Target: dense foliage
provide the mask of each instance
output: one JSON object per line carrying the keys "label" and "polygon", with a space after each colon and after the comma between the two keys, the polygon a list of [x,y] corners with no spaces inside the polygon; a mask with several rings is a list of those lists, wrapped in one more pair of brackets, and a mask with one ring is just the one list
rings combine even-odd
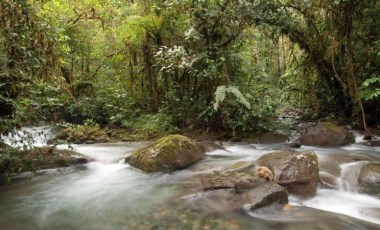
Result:
{"label": "dense foliage", "polygon": [[55,121],[64,121],[81,124],[90,120],[102,126],[133,127],[141,123],[159,130],[166,130],[169,124],[177,127],[192,126],[237,132],[253,129],[260,122],[273,118],[278,112],[294,108],[308,108],[320,116],[333,114],[352,118],[358,123],[377,122],[379,118],[380,72],[380,17],[380,3],[376,0],[274,0],[270,1],[248,0],[178,1],[146,0],[125,1],[115,0],[43,0],[3,0],[0,4],[0,105],[1,133],[6,133],[24,122]]}

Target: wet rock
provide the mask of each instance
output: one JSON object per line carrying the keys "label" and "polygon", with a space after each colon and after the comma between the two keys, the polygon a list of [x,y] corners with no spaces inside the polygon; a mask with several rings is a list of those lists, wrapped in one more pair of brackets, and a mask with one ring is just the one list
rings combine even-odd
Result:
{"label": "wet rock", "polygon": [[[320,171],[329,174],[334,177],[340,177],[341,175],[341,169],[340,164],[351,163],[361,161],[373,161],[374,159],[368,156],[357,154],[348,154],[345,152],[341,152],[343,153],[325,154],[321,155],[318,160],[319,160],[319,167]],[[324,182],[325,177],[321,177],[321,178]],[[336,184],[335,182],[333,185]]]}
{"label": "wet rock", "polygon": [[369,142],[370,146],[379,147],[380,145],[380,140],[370,140]]}
{"label": "wet rock", "polygon": [[264,133],[259,137],[257,138],[256,142],[258,143],[265,144],[282,143],[286,141],[287,141],[288,137],[286,135],[277,133],[269,131]]}
{"label": "wet rock", "polygon": [[246,192],[267,182],[267,180],[263,178],[250,178],[244,181],[242,180],[234,184],[234,188],[236,193],[238,194],[242,194]]}
{"label": "wet rock", "polygon": [[298,139],[297,141],[289,142],[290,143],[285,143],[285,145],[290,147],[293,148],[300,148],[302,145],[300,141]]}
{"label": "wet rock", "polygon": [[267,182],[259,185],[251,189],[245,193],[241,195],[246,200],[247,204],[246,202],[243,206],[244,211],[245,210],[253,210],[274,204],[287,204],[288,202],[288,196],[286,191],[285,188],[273,182]]}
{"label": "wet rock", "polygon": [[206,152],[210,152],[218,150],[225,150],[225,148],[220,144],[222,143],[210,142],[205,142],[201,143],[201,144],[204,148]]}
{"label": "wet rock", "polygon": [[230,188],[234,188],[235,184],[240,183],[244,183],[250,181],[254,178],[254,171],[252,174],[244,172],[229,171],[227,172],[213,173],[197,175],[186,182],[182,185],[182,189],[184,194],[188,194],[189,192],[194,193],[208,191],[223,189]]}
{"label": "wet rock", "polygon": [[338,187],[336,179],[337,178],[328,173],[324,172],[320,172],[319,175],[320,180],[320,184],[322,188],[331,189],[337,189]]}
{"label": "wet rock", "polygon": [[253,174],[255,168],[255,164],[253,162],[239,161],[225,168],[223,171],[228,172],[245,172]]}
{"label": "wet rock", "polygon": [[55,138],[48,140],[47,144],[53,144],[59,142],[65,142],[79,144],[85,143],[89,144],[96,143],[103,143],[110,142],[110,139],[106,132],[96,127],[97,128],[90,127],[80,126],[76,128],[71,128],[71,127],[58,131],[55,137]]}
{"label": "wet rock", "polygon": [[362,167],[358,178],[359,190],[361,192],[373,195],[380,195],[380,162],[375,162],[377,163],[371,163],[367,164]]}
{"label": "wet rock", "polygon": [[204,148],[199,144],[184,136],[178,135],[169,135],[169,136],[162,138],[146,147],[140,149],[135,151],[131,156],[125,159],[126,163],[128,163],[132,166],[140,169],[147,172],[159,172],[157,171],[169,172],[180,169],[182,169],[197,161],[201,160],[205,154]]}
{"label": "wet rock", "polygon": [[183,184],[182,187],[183,197],[194,199],[196,199],[196,203],[202,205],[219,206],[221,211],[235,210],[235,211],[243,209],[248,210],[252,210],[274,204],[286,204],[288,200],[286,189],[276,183],[265,180],[267,179],[257,177],[255,167],[252,163],[246,162],[238,162],[217,173],[213,173],[198,175],[195,176]]}
{"label": "wet rock", "polygon": [[354,135],[349,131],[341,127],[339,127],[329,122],[322,122],[316,126],[309,128],[307,133],[303,135],[298,139],[302,145],[319,146],[341,146],[356,142],[355,141]]}
{"label": "wet rock", "polygon": [[318,163],[318,159],[317,155],[313,152],[307,152],[303,153],[295,152],[274,152],[265,155],[259,158],[256,163],[257,165],[264,166],[268,167],[272,172],[274,176],[274,181],[286,187],[289,192],[303,197],[311,197],[315,195],[317,190],[319,180]]}
{"label": "wet rock", "polygon": [[202,175],[202,179],[196,184],[194,184],[194,180],[191,182],[193,189],[189,189],[188,185],[184,191],[190,192],[188,191],[197,192],[182,197],[186,199],[196,199],[196,204],[201,205],[220,206],[220,211],[245,210],[252,210],[272,205],[273,204],[286,204],[288,200],[286,189],[276,183],[268,181],[262,178],[258,178],[242,176],[240,174],[232,173],[229,174],[214,174]]}
{"label": "wet rock", "polygon": [[12,153],[14,155],[7,166],[6,171],[10,172],[17,173],[25,171],[31,171],[45,169],[50,169],[88,163],[91,159],[77,152],[71,150],[61,149],[54,148],[54,147],[47,146],[45,147],[37,147],[28,150],[24,150],[12,149]]}
{"label": "wet rock", "polygon": [[286,135],[274,132],[265,132],[261,138],[260,136],[260,143],[282,143],[286,141],[287,141],[288,137]]}

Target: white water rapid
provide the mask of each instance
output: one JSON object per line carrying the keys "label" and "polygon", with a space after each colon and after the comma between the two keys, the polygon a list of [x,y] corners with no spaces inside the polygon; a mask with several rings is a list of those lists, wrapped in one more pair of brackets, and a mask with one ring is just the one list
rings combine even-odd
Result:
{"label": "white water rapid", "polygon": [[[380,152],[377,148],[360,145],[351,145],[340,148],[326,148],[304,147],[296,151],[315,151],[319,157],[321,174],[331,177],[331,182],[339,189],[319,189],[316,196],[311,199],[290,198],[290,204],[295,206],[286,211],[282,210],[263,209],[260,213],[220,212],[218,204],[205,202],[201,205],[207,207],[207,211],[196,211],[199,204],[173,203],[176,199],[176,189],[186,178],[190,178],[196,174],[213,171],[240,161],[254,161],[264,154],[285,148],[280,144],[220,143],[224,149],[208,152],[206,158],[186,169],[169,174],[147,174],[133,168],[121,161],[134,150],[147,144],[142,142],[127,143],[86,144],[72,145],[75,150],[95,160],[85,165],[41,171],[36,174],[24,173],[17,177],[9,184],[3,181],[0,185],[0,229],[20,230],[27,229],[159,229],[200,229],[200,226],[210,226],[211,229],[380,229],[380,198],[358,193],[356,180],[361,167],[367,162],[366,156],[380,160]],[[42,146],[51,135],[46,126],[42,128],[25,128],[34,136],[45,129],[46,134],[36,140],[35,145]],[[355,155],[355,161],[350,161],[350,155]]]}

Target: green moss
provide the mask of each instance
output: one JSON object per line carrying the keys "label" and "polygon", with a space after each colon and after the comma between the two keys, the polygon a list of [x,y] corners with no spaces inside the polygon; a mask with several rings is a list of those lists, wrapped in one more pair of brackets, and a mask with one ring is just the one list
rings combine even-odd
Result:
{"label": "green moss", "polygon": [[6,171],[11,174],[26,171],[35,171],[41,169],[45,169],[61,167],[65,167],[76,164],[88,162],[88,159],[80,154],[74,151],[57,149],[53,147],[48,146],[46,147],[36,147],[31,149],[25,150],[13,148],[9,148],[8,152],[10,156],[9,163],[3,173]]}
{"label": "green moss", "polygon": [[321,122],[320,124],[321,126],[326,128],[332,131],[339,132],[341,131],[341,128],[330,122]]}
{"label": "green moss", "polygon": [[164,131],[155,130],[154,128],[150,129],[126,128],[101,128],[96,126],[80,125],[70,125],[70,127],[64,129],[59,131],[54,139],[51,140],[47,143],[51,144],[59,142],[78,143],[91,143],[108,142],[131,141],[139,141],[150,140],[170,134],[177,132],[176,130],[172,129]]}
{"label": "green moss", "polygon": [[321,125],[326,128],[334,132],[339,133],[344,133],[346,136],[345,141],[346,139],[348,143],[352,143],[355,142],[355,137],[353,133],[348,131],[348,130],[342,128],[330,122],[322,122]]}
{"label": "green moss", "polygon": [[200,159],[204,152],[201,146],[197,144],[188,138],[184,136],[178,135],[169,135],[169,136],[162,138],[151,144],[141,149],[135,151],[128,159],[128,163],[143,170],[148,172],[161,171],[171,171],[185,167],[186,167],[188,162],[193,162]]}
{"label": "green moss", "polygon": [[58,142],[58,140],[67,142],[72,143],[85,143],[104,142],[108,142],[111,140],[110,139],[105,131],[96,126],[97,127],[88,126],[85,125],[81,126],[76,126],[70,127],[60,131],[56,136],[57,137],[48,143],[57,142]]}

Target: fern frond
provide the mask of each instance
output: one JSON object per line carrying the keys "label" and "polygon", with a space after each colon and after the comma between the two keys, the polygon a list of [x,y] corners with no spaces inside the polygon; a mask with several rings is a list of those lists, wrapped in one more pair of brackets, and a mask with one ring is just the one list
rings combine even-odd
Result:
{"label": "fern frond", "polygon": [[214,94],[215,94],[215,102],[213,105],[215,110],[218,110],[219,106],[224,100],[227,93],[231,93],[238,99],[239,103],[243,104],[246,108],[250,109],[251,107],[251,106],[247,99],[245,98],[237,87],[229,85],[230,86],[223,85],[218,87],[217,88]]}
{"label": "fern frond", "polygon": [[227,86],[223,85],[222,86],[218,86],[214,94],[215,96],[215,103],[213,105],[215,110],[217,110],[219,108],[220,102],[221,104],[224,100],[227,92]]}
{"label": "fern frond", "polygon": [[246,106],[247,109],[250,109],[251,107],[250,103],[247,100],[242,94],[238,88],[234,86],[229,86],[229,91],[233,94],[234,94],[236,98],[237,98],[239,102],[245,106]]}

